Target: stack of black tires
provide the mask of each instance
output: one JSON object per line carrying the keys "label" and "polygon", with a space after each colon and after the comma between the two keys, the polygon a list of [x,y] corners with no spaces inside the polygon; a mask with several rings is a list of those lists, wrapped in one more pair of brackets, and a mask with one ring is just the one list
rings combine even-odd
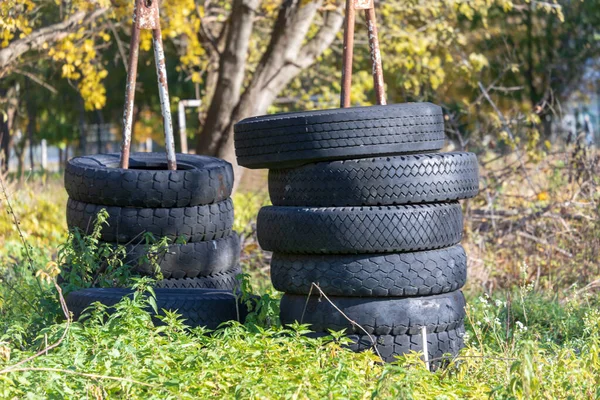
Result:
{"label": "stack of black tires", "polygon": [[271,263],[271,279],[276,289],[285,292],[281,302],[281,319],[284,324],[296,321],[310,324],[316,335],[325,334],[330,330],[346,329],[354,350],[362,350],[375,347],[384,360],[393,361],[396,355],[423,350],[423,327],[426,327],[428,359],[438,359],[445,353],[456,354],[462,346],[464,329],[464,298],[460,290],[466,280],[466,255],[459,243],[462,237],[462,210],[458,200],[472,197],[478,192],[478,167],[475,155],[470,153],[438,153],[445,142],[442,108],[429,103],[412,103],[282,114],[249,118],[235,126],[235,144],[239,164],[249,168],[269,168],[269,191],[273,205],[260,210],[257,223],[258,240],[263,249],[274,252]]}
{"label": "stack of black tires", "polygon": [[[237,286],[236,276],[242,272],[239,265],[240,245],[238,235],[232,230],[234,213],[230,197],[233,184],[233,173],[231,164],[216,158],[183,154],[177,154],[177,170],[168,170],[164,153],[135,153],[130,156],[130,169],[119,169],[120,154],[105,154],[77,157],[68,162],[65,173],[65,187],[69,195],[67,210],[67,221],[69,229],[77,228],[88,234],[92,231],[98,213],[104,208],[108,214],[107,223],[102,225],[101,240],[111,243],[124,245],[127,253],[125,261],[141,275],[162,276],[155,289],[159,309],[178,309],[191,325],[204,325],[214,329],[220,322],[236,318],[236,305],[232,292]],[[96,300],[112,306],[131,291],[119,288],[104,289],[87,289],[71,293],[66,301],[77,317],[85,307]],[[148,255],[152,242],[164,237],[168,238],[168,246],[154,247],[155,254]]]}

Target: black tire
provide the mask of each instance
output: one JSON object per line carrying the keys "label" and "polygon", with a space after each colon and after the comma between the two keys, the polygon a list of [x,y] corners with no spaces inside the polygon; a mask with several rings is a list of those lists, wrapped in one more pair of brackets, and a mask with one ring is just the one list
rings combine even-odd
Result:
{"label": "black tire", "polygon": [[[185,320],[185,324],[192,327],[203,326],[209,329],[215,329],[222,323],[233,320],[238,320],[243,323],[247,314],[247,308],[239,301],[237,305],[233,292],[213,289],[154,289],[156,296],[156,301],[160,314],[164,314],[163,309],[179,312]],[[66,301],[68,309],[74,314],[75,319],[79,318],[92,303],[99,302],[111,307],[118,303],[125,296],[132,296],[133,291],[129,289],[117,288],[93,288],[73,292],[68,295]],[[152,312],[149,306],[147,311]]]}
{"label": "black tire", "polygon": [[236,154],[239,164],[248,168],[288,168],[308,163],[327,160],[361,158],[377,156],[404,154],[413,152],[434,151],[441,149],[445,142],[443,114],[440,107],[429,103],[410,103],[380,106],[361,107],[278,114],[247,118],[234,125]]}
{"label": "black tire", "polygon": [[[235,233],[227,237],[211,241],[168,245],[166,249],[155,255],[162,274],[164,278],[173,278],[177,279],[203,277],[223,273],[230,270],[239,263],[240,251],[240,241],[238,235]],[[139,273],[152,276],[156,275],[155,267],[147,261],[148,247],[144,245],[127,245],[126,249],[127,255],[125,262],[135,268]]]}
{"label": "black tire", "polygon": [[461,245],[448,248],[428,251],[377,255],[362,254],[358,255],[298,255],[274,253],[271,262],[271,280],[276,290],[292,294],[307,294],[311,292],[312,282],[318,284],[322,291],[330,296],[377,297],[401,297],[433,295],[455,291],[463,287],[467,277],[467,257]]}
{"label": "black tire", "polygon": [[364,298],[354,297],[328,297],[331,303],[314,291],[310,298],[305,295],[283,294],[280,306],[280,317],[282,324],[290,324],[296,321],[305,324],[310,324],[310,329],[316,332],[325,332],[329,330],[339,331],[345,329],[348,334],[366,334],[358,325],[370,334],[381,335],[411,335],[420,333],[423,326],[432,331],[444,331],[456,328],[463,320],[465,316],[465,300],[461,291],[457,291],[433,296],[401,298],[391,297]]}
{"label": "black tire", "polygon": [[389,253],[425,250],[446,247],[459,243],[461,239],[463,226],[461,206],[456,202],[447,203],[401,206],[330,208],[311,208],[271,206],[262,208],[259,213],[257,223],[257,232],[259,243],[264,250],[295,254],[338,254]]}
{"label": "black tire", "polygon": [[[393,362],[397,360],[397,356],[404,355],[414,351],[419,352],[423,352],[423,336],[418,332],[417,334],[401,335],[366,335],[352,334],[347,336],[352,342],[347,346],[351,351],[360,352],[372,349],[376,346],[377,350],[385,362]],[[464,333],[465,335],[464,323],[460,323],[456,328],[447,330],[437,331],[439,330],[427,331],[428,355],[433,370],[443,364],[447,359],[443,356],[449,353],[451,357],[455,357],[464,346]],[[310,333],[309,337],[319,337],[328,336],[328,333]],[[373,342],[376,343],[374,347]]]}
{"label": "black tire", "polygon": [[112,206],[106,206],[80,202],[69,198],[67,205],[67,224],[70,229],[77,228],[87,234],[91,233],[97,214],[103,209],[107,210],[109,217],[106,224],[102,226],[101,235],[103,241],[118,243],[140,242],[144,241],[144,233],[152,233],[156,239],[166,237],[172,240],[182,239],[188,242],[208,241],[222,238],[231,235],[234,218],[233,202],[229,199],[214,204],[179,208],[136,208]]}
{"label": "black tire", "polygon": [[411,204],[450,201],[474,197],[478,192],[479,175],[477,157],[472,153],[457,152],[398,156],[316,163],[290,169],[269,170],[269,193],[273,205],[287,206],[334,207],[353,206],[369,206]]}
{"label": "black tire", "polygon": [[72,199],[83,202],[109,206],[159,208],[186,207],[215,203],[227,199],[231,194],[233,183],[233,171],[230,163],[213,157],[184,154],[176,154],[178,170],[174,171],[167,170],[165,153],[131,153],[130,158],[130,169],[119,169],[120,154],[114,153],[77,157],[69,160],[66,167],[64,181],[67,192]]}
{"label": "black tire", "polygon": [[181,288],[186,289],[207,288],[225,290],[233,290],[239,287],[240,283],[236,277],[243,272],[239,266],[236,267],[228,271],[207,276],[201,276],[194,278],[185,278],[177,279],[173,278],[160,280],[155,285],[155,287],[160,288],[178,289]]}

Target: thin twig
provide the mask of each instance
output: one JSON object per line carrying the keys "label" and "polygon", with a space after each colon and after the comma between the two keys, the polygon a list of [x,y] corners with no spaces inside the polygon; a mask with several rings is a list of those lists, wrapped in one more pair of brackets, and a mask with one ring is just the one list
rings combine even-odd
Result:
{"label": "thin twig", "polygon": [[126,73],[128,72],[127,57],[125,51],[123,47],[123,44],[120,39],[113,23],[109,21],[109,26],[117,44],[117,47]]}
{"label": "thin twig", "polygon": [[514,136],[504,115],[490,97],[488,92],[481,82],[478,82],[478,85],[484,96],[490,104],[498,116],[504,128],[507,132],[515,145],[515,151],[525,175],[526,179],[533,190],[537,193],[537,190],[533,184],[530,178],[523,160],[522,154],[516,145],[516,140]]}
{"label": "thin twig", "polygon": [[14,72],[21,75],[28,77],[29,79],[50,91],[51,93],[56,94],[58,93],[57,89],[52,86],[46,82],[45,82],[40,78],[31,73],[30,72],[19,69],[15,69]]}
{"label": "thin twig", "polygon": [[[65,338],[69,330],[72,320],[72,318],[63,295],[62,290],[57,283],[55,278],[52,278],[52,282],[57,290],[60,305],[67,322],[64,332],[57,342],[45,348],[32,356],[21,361],[0,371],[0,374],[6,373],[25,363],[38,357],[59,346]],[[19,223],[13,209],[8,196],[6,190],[2,176],[0,176],[0,187],[4,195],[7,206],[8,212],[12,215],[15,226],[19,234],[21,240],[26,250],[26,255],[32,274],[34,271],[33,261],[29,250],[29,246],[19,226]],[[40,281],[36,278],[40,291],[42,290]]]}
{"label": "thin twig", "polygon": [[65,329],[62,334],[58,341],[51,345],[46,347],[40,351],[33,355],[19,362],[0,371],[0,375],[16,370],[16,368],[30,361],[43,355],[48,353],[48,351],[53,349],[59,346],[64,340],[69,330],[70,326],[72,322],[72,318],[70,313],[67,307],[66,302],[62,293],[62,289],[58,285],[55,279],[53,279],[54,285],[58,292],[59,296],[59,301],[63,312],[67,320]]}
{"label": "thin twig", "polygon": [[543,239],[534,236],[522,231],[517,231],[516,233],[517,235],[528,239],[538,243],[552,248],[567,257],[572,258],[573,254],[550,243]]}
{"label": "thin twig", "polygon": [[313,286],[319,291],[321,296],[325,298],[341,315],[349,321],[352,325],[357,327],[365,333],[369,338],[377,355],[383,360],[383,358],[377,349],[376,342],[372,335],[367,332],[362,326],[353,320],[348,317],[344,312],[333,303],[321,289],[317,283],[311,282],[311,291]]}
{"label": "thin twig", "polygon": [[[9,198],[6,187],[4,183],[4,179],[0,175],[0,188],[5,198],[8,213],[12,216],[13,222],[18,233],[21,241],[24,246],[27,260],[31,273],[35,273],[36,272],[33,264],[33,260],[30,251],[29,246],[20,228],[20,224],[17,218]],[[36,280],[38,284],[40,291],[42,290],[41,285],[38,280]]]}

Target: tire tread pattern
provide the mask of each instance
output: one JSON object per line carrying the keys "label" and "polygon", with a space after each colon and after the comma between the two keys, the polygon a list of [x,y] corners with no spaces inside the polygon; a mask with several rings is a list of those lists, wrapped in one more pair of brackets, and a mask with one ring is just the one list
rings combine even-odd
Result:
{"label": "tire tread pattern", "polygon": [[[177,311],[185,320],[185,324],[192,327],[203,326],[209,329],[216,329],[221,323],[232,320],[238,320],[238,309],[240,319],[243,324],[248,309],[241,302],[236,306],[236,300],[231,291],[204,289],[155,289],[156,302],[161,315],[165,313],[161,310]],[[71,292],[67,297],[66,301],[69,309],[77,320],[81,316],[85,309],[95,302],[99,302],[111,308],[120,301],[123,297],[132,295],[132,291],[128,289],[111,288],[103,289],[94,288]]]}
{"label": "tire tread pattern", "polygon": [[180,289],[187,289],[206,288],[226,290],[233,290],[239,287],[240,283],[236,277],[243,272],[239,265],[231,270],[206,276],[201,276],[194,278],[182,278],[178,279],[174,278],[161,280],[156,283],[155,287],[159,288]]}
{"label": "tire tread pattern", "polygon": [[386,297],[401,297],[434,295],[458,290],[464,286],[467,276],[467,261],[465,252],[461,245],[430,251],[373,255],[366,254],[352,255],[299,255],[274,253],[271,262],[271,280],[276,290],[292,294],[310,294],[313,282],[319,285],[322,291],[329,296]]}
{"label": "tire tread pattern", "polygon": [[260,210],[257,221],[257,232],[259,243],[264,250],[284,253],[301,254],[337,254],[388,253],[427,250],[451,246],[460,242],[463,228],[462,211],[458,202],[400,206],[329,208],[313,208],[272,206],[264,207]]}
{"label": "tire tread pattern", "polygon": [[368,334],[383,335],[397,335],[418,334],[423,326],[432,332],[453,329],[465,318],[465,300],[461,291],[456,291],[439,295],[419,297],[400,298],[392,297],[363,298],[355,297],[329,297],[330,302],[315,294],[309,298],[305,295],[283,294],[280,306],[280,317],[283,324],[289,324],[295,321],[305,324],[310,324],[310,329],[320,333],[329,330],[339,331],[345,329],[347,333],[364,334],[365,330]]}
{"label": "tire tread pattern", "polygon": [[172,240],[182,239],[189,242],[195,242],[208,241],[222,238],[231,235],[234,216],[232,199],[228,199],[215,204],[178,208],[137,208],[100,205],[80,202],[69,198],[67,205],[67,224],[70,229],[79,228],[82,232],[87,233],[92,230],[97,214],[105,208],[109,215],[106,225],[102,226],[101,235],[103,241],[118,243],[140,242],[144,241],[143,233],[151,233],[156,239],[166,237]]}
{"label": "tire tread pattern", "polygon": [[[239,263],[240,251],[240,241],[238,236],[235,232],[231,235],[217,240],[182,244],[171,244],[165,249],[156,255],[158,264],[164,278],[173,278],[177,279],[203,277],[223,273],[230,270]],[[125,259],[126,263],[133,266],[141,274],[152,276],[157,275],[154,266],[147,262],[148,247],[144,245],[125,245],[127,255]]]}
{"label": "tire tread pattern", "polygon": [[[109,206],[157,208],[187,207],[214,203],[225,200],[231,195],[233,184],[233,170],[231,164],[223,160],[211,157],[186,154],[177,154],[178,171],[166,170],[166,157],[164,153],[130,153],[130,169],[118,169],[120,154],[113,153],[77,157],[68,161],[65,171],[64,181],[66,190],[70,198],[78,201]],[[165,165],[162,170],[155,167]]]}
{"label": "tire tread pattern", "polygon": [[[423,337],[419,332],[418,334],[398,335],[375,335],[353,334],[345,336],[352,341],[347,347],[354,352],[360,352],[370,350],[376,347],[383,360],[387,363],[397,361],[397,356],[401,356],[409,353],[413,351],[419,352],[423,352]],[[428,353],[429,360],[434,360],[430,363],[434,369],[443,364],[445,360],[444,355],[449,354],[450,358],[456,356],[464,346],[464,336],[465,334],[464,323],[460,322],[455,328],[441,331],[437,330],[427,333]],[[320,337],[328,335],[324,333],[313,334],[309,336],[316,337]]]}
{"label": "tire tread pattern", "polygon": [[479,175],[477,157],[472,153],[456,152],[397,156],[315,163],[296,168],[273,170],[269,170],[269,192],[273,205],[288,206],[333,207],[392,205],[426,203],[459,200],[473,197],[478,193]]}
{"label": "tire tread pattern", "polygon": [[444,123],[441,108],[429,103],[414,103],[342,109],[324,110],[253,117],[241,121],[235,125],[235,146],[239,164],[249,168],[285,168],[323,160],[369,157],[380,155],[403,154],[420,151],[437,151],[445,144]]}

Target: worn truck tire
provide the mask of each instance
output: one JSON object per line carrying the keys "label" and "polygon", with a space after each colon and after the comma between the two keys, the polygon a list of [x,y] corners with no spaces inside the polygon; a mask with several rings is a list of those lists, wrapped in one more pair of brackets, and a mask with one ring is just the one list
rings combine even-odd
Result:
{"label": "worn truck tire", "polygon": [[240,281],[237,280],[237,276],[243,272],[239,265],[227,271],[206,276],[199,276],[195,278],[185,278],[175,279],[177,278],[164,279],[156,282],[155,287],[160,288],[178,289],[179,288],[187,289],[204,288],[208,288],[224,290],[233,290],[240,287]]}
{"label": "worn truck tire", "polygon": [[445,142],[443,114],[440,107],[430,103],[408,103],[399,104],[287,113],[246,118],[234,125],[236,155],[240,165],[249,168],[268,168],[272,169],[287,168],[320,161],[371,157],[378,156],[404,154],[413,152],[436,151],[442,148]]}
{"label": "worn truck tire", "polygon": [[474,153],[456,152],[397,156],[313,163],[296,168],[269,170],[269,193],[273,205],[287,206],[332,207],[394,205],[452,201],[474,197],[478,192],[479,179],[477,158]]}
{"label": "worn truck tire", "polygon": [[139,208],[97,205],[69,199],[67,205],[67,224],[70,229],[78,228],[87,235],[92,231],[97,214],[103,209],[107,210],[109,216],[106,224],[102,226],[101,237],[103,241],[117,243],[144,242],[144,233],[151,233],[156,239],[166,237],[172,240],[182,239],[189,242],[209,241],[225,237],[231,234],[234,215],[233,205],[231,198],[214,204],[177,208]]}
{"label": "worn truck tire", "polygon": [[301,255],[274,253],[271,262],[271,278],[273,286],[281,292],[292,294],[307,294],[315,291],[313,283],[317,284],[324,293],[330,296],[376,297],[401,297],[433,295],[455,291],[463,287],[467,277],[467,259],[463,246],[458,245],[449,248],[427,251],[376,255],[370,254],[344,255]]}
{"label": "worn truck tire", "polygon": [[310,324],[310,329],[316,332],[325,332],[329,330],[339,331],[345,329],[348,334],[360,334],[389,335],[412,335],[420,333],[422,327],[426,327],[429,331],[443,331],[454,329],[461,324],[465,316],[465,300],[461,290],[432,296],[402,298],[392,297],[385,297],[369,298],[332,296],[328,297],[331,303],[320,296],[320,293],[313,291],[313,295],[309,298],[305,295],[283,294],[280,306],[280,317],[282,324],[290,324],[296,321],[305,324]]}
{"label": "worn truck tire", "polygon": [[463,228],[462,211],[458,202],[401,206],[328,208],[312,208],[271,206],[261,208],[257,221],[257,232],[259,243],[264,250],[292,254],[340,254],[389,253],[426,250],[447,247],[460,242]]}
{"label": "worn truck tire", "polygon": [[[173,278],[177,279],[203,277],[223,273],[232,269],[239,263],[240,251],[240,241],[237,233],[217,240],[180,244],[176,243],[168,245],[165,249],[160,249],[158,253],[153,255],[156,259],[161,272],[164,278]],[[142,245],[125,245],[127,255],[124,261],[141,274],[155,276],[157,272],[152,264],[148,260],[148,246]]]}
{"label": "worn truck tire", "polygon": [[233,170],[231,164],[223,160],[206,156],[183,154],[176,154],[178,170],[174,171],[167,170],[165,153],[131,153],[130,158],[130,169],[119,169],[120,154],[113,153],[77,157],[68,161],[65,171],[64,182],[69,197],[77,201],[108,206],[158,208],[186,207],[216,203],[227,199],[231,194],[233,183]]}
{"label": "worn truck tire", "polygon": [[[176,311],[185,319],[185,324],[191,327],[203,326],[209,329],[215,329],[224,322],[235,320],[243,323],[248,311],[242,301],[236,304],[236,300],[231,291],[211,289],[160,289],[155,289],[157,307],[160,314],[165,314],[163,310]],[[79,318],[92,303],[99,302],[109,307],[113,307],[125,296],[131,297],[133,293],[132,289],[114,288],[92,288],[71,292],[66,299],[67,307],[74,315],[75,319]],[[149,305],[148,311],[153,312]],[[109,313],[115,309],[108,309]]]}
{"label": "worn truck tire", "polygon": [[[423,352],[423,336],[419,333],[413,334],[389,335],[377,335],[351,334],[347,336],[352,342],[345,346],[355,352],[359,352],[374,349],[380,354],[384,362],[392,362],[396,361],[398,356],[404,355],[413,351],[418,352]],[[438,368],[453,357],[457,355],[464,346],[464,336],[465,334],[464,323],[461,322],[454,328],[446,330],[432,329],[434,330],[427,330],[426,338],[428,351],[428,358],[432,369]],[[320,332],[307,334],[311,337],[328,337],[329,333]]]}

